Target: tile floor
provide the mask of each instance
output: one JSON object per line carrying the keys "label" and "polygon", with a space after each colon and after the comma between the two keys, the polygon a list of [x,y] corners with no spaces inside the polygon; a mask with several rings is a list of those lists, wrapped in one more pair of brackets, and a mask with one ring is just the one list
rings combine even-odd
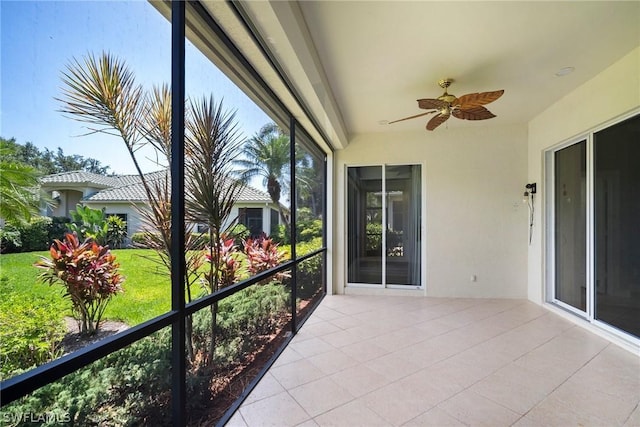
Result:
{"label": "tile floor", "polygon": [[226,426],[578,426],[640,426],[640,357],[613,344],[532,303],[521,300],[417,298],[350,296],[327,296],[319,307]]}

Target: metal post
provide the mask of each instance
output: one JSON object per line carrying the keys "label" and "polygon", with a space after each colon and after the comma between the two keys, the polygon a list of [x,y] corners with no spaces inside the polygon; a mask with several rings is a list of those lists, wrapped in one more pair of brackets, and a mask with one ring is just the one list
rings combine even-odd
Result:
{"label": "metal post", "polygon": [[186,390],[185,331],[185,260],[184,256],[185,238],[184,218],[185,214],[184,189],[184,109],[185,87],[185,1],[171,1],[172,40],[171,81],[172,100],[171,175],[171,268],[172,310],[179,313],[178,319],[172,324],[172,425],[177,426],[183,426],[186,422]]}
{"label": "metal post", "polygon": [[[296,251],[296,210],[297,206],[295,181],[296,173],[296,158],[295,153],[296,135],[295,131],[296,127],[296,121],[294,117],[290,115],[290,234],[291,258],[294,262],[297,258]],[[291,328],[294,335],[297,331],[297,306],[296,302],[297,298],[297,265],[295,262],[292,267],[291,276],[291,299],[292,321]]]}

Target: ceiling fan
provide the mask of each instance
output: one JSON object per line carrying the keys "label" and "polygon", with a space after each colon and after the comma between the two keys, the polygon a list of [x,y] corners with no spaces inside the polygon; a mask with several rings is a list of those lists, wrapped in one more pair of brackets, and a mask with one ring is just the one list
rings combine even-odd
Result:
{"label": "ceiling fan", "polygon": [[396,120],[388,123],[390,124],[423,116],[430,114],[437,113],[426,125],[427,130],[432,131],[447,120],[452,115],[457,118],[468,120],[483,120],[492,118],[496,116],[483,106],[496,100],[504,93],[504,90],[493,91],[489,92],[472,93],[457,97],[447,93],[447,89],[453,81],[453,79],[442,79],[438,83],[445,91],[441,96],[435,99],[430,98],[418,99],[418,106],[423,109],[432,110],[423,113]]}

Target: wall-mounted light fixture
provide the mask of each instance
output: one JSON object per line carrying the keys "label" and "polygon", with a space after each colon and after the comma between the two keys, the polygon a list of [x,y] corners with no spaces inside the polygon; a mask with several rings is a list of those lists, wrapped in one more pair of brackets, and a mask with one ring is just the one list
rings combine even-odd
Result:
{"label": "wall-mounted light fixture", "polygon": [[525,187],[525,191],[523,197],[523,202],[526,203],[529,209],[529,244],[531,244],[534,219],[534,196],[537,192],[537,188],[536,183],[527,183]]}

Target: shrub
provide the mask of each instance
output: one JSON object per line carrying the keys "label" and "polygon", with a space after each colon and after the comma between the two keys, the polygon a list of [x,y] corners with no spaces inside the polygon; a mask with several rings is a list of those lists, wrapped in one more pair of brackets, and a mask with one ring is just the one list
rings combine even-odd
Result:
{"label": "shrub", "polygon": [[[257,345],[270,335],[275,332],[283,316],[287,311],[290,299],[287,289],[278,282],[271,282],[261,286],[252,286],[236,293],[224,299],[218,304],[217,321],[217,333],[216,360],[218,364],[229,364],[233,362],[241,361],[255,350]],[[194,331],[193,338],[196,351],[203,352],[208,351],[211,337],[211,317],[208,310],[201,310],[194,315]]]}
{"label": "shrub", "polygon": [[[309,208],[299,208],[296,212],[296,240],[298,243],[310,241],[318,237],[322,237],[323,229],[323,221],[319,218],[313,215]],[[291,241],[289,228],[286,225],[280,224],[275,231],[273,229],[270,237],[277,243],[282,244],[290,244]]]}
{"label": "shrub", "polygon": [[50,249],[51,259],[44,257],[34,265],[45,270],[39,277],[42,281],[51,285],[57,282],[62,282],[65,287],[65,295],[72,301],[72,310],[79,323],[81,333],[92,335],[98,329],[101,318],[112,296],[122,291],[121,284],[124,279],[118,272],[119,265],[115,261],[115,257],[107,247],[100,246],[94,242],[86,241],[80,245],[77,235],[69,233],[65,237],[64,241],[56,240]]}
{"label": "shrub", "polygon": [[22,245],[20,236],[20,232],[11,225],[8,225],[4,228],[0,228],[0,253],[6,253],[17,252]]}
{"label": "shrub", "polygon": [[108,232],[108,224],[105,215],[104,209],[93,209],[87,206],[77,205],[76,210],[70,212],[72,222],[70,225],[70,231],[76,233],[80,238],[85,239],[89,238],[96,241],[99,244],[105,244]]}
{"label": "shrub", "polygon": [[147,243],[146,234],[143,232],[136,232],[131,236],[131,240],[132,246],[136,247],[137,248],[147,248]]}
{"label": "shrub", "polygon": [[5,228],[0,230],[0,250],[5,253],[28,252],[46,250],[56,238],[62,238],[69,228],[70,219],[63,217],[32,217],[32,219],[27,223],[17,225],[7,224]]}
{"label": "shrub", "polygon": [[382,225],[377,223],[368,223],[366,226],[366,250],[367,254],[371,255],[380,254],[382,249]]}
{"label": "shrub", "polygon": [[106,238],[106,244],[113,248],[119,248],[123,243],[127,233],[127,226],[126,221],[119,217],[115,215],[110,215],[106,220],[107,229]]}
{"label": "shrub", "polygon": [[64,319],[64,315],[54,303],[42,297],[27,296],[13,292],[6,283],[7,279],[4,277],[0,279],[0,289],[3,296],[0,300],[0,372],[2,377],[6,378],[25,370],[40,365],[61,356],[60,343],[64,337],[66,330]]}
{"label": "shrub", "polygon": [[58,426],[62,420],[71,425],[152,425],[156,426],[170,425],[171,416],[170,411],[171,351],[170,328],[165,328],[112,354],[35,391],[29,395],[10,404],[0,410],[0,419],[17,419],[22,414],[56,414],[58,419],[49,420],[37,425],[46,426]]}
{"label": "shrub", "polygon": [[[286,253],[278,248],[278,244],[264,235],[257,238],[246,240],[244,246],[248,264],[248,270],[251,275],[255,275],[262,272],[275,267],[282,263],[286,257]],[[288,273],[281,272],[276,275],[276,279],[281,281],[285,278],[289,277]]]}
{"label": "shrub", "polygon": [[66,217],[51,217],[52,222],[49,231],[47,247],[56,239],[62,240],[66,233],[70,232],[71,219]]}
{"label": "shrub", "polygon": [[46,250],[49,244],[49,230],[52,223],[51,218],[45,217],[34,217],[26,228],[21,233],[22,251],[27,252]]}
{"label": "shrub", "polygon": [[[238,250],[233,238],[221,239],[217,263],[211,258],[216,256],[215,252],[215,248],[207,248],[204,252],[204,259],[210,264],[214,264],[213,267],[204,272],[204,278],[209,292],[213,292],[218,289],[233,285],[238,281],[241,266],[241,262],[237,259]],[[214,289],[215,277],[217,273],[217,289]]]}

